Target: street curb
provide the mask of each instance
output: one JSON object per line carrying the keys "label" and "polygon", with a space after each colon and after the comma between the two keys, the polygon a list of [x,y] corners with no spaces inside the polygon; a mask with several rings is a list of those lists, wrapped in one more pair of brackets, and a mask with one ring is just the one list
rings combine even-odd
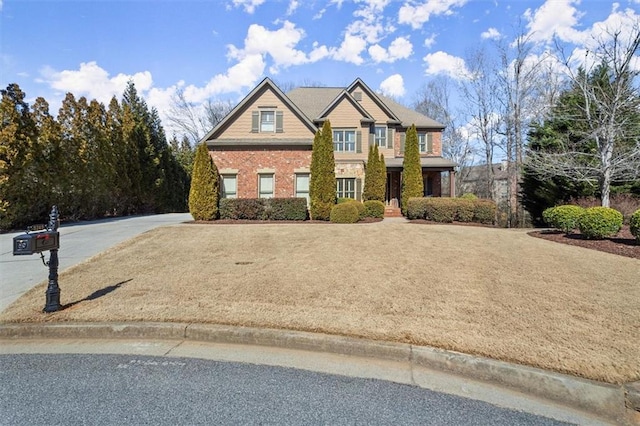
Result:
{"label": "street curb", "polygon": [[371,358],[407,363],[412,370],[419,367],[449,373],[499,386],[566,405],[623,424],[640,424],[640,381],[623,385],[613,385],[516,364],[434,348],[401,343],[374,341],[358,338],[297,331],[205,324],[175,323],[64,323],[48,324],[30,323],[26,324],[0,324],[0,339],[162,339],[252,345],[337,354],[349,356]]}

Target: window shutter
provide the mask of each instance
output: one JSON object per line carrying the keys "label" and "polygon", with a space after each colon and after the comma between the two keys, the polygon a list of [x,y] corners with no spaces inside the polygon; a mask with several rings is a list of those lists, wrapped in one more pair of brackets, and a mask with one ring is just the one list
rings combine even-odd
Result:
{"label": "window shutter", "polygon": [[283,133],[283,112],[281,111],[276,111],[276,132],[279,133]]}
{"label": "window shutter", "polygon": [[252,111],[252,125],[251,132],[254,133],[258,133],[259,129],[259,113],[258,111],[254,111],[253,113]]}
{"label": "window shutter", "polygon": [[394,135],[394,129],[390,128],[388,129],[387,142],[387,148],[392,149],[393,149],[394,139],[393,141]]}
{"label": "window shutter", "polygon": [[356,152],[358,153],[362,153],[362,132],[360,131],[356,131]]}
{"label": "window shutter", "polygon": [[375,142],[375,135],[371,133],[369,133],[369,146],[373,146]]}
{"label": "window shutter", "polygon": [[426,137],[427,137],[427,153],[433,153],[433,135],[432,133],[428,133]]}
{"label": "window shutter", "polygon": [[362,197],[362,180],[361,178],[357,178],[356,181],[356,200],[361,201]]}
{"label": "window shutter", "polygon": [[400,152],[403,153],[404,153],[405,149],[405,146],[406,134],[402,133],[400,139]]}

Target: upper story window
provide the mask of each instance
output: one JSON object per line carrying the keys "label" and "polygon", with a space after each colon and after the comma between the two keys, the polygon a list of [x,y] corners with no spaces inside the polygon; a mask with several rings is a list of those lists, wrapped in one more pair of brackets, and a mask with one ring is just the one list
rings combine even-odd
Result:
{"label": "upper story window", "polygon": [[283,112],[268,108],[267,108],[252,112],[252,124],[251,129],[252,133],[256,133],[260,132],[267,133],[283,133]]}
{"label": "upper story window", "polygon": [[334,130],[333,134],[334,152],[356,152],[356,130]]}
{"label": "upper story window", "polygon": [[275,111],[260,111],[260,132],[275,132]]}
{"label": "upper story window", "polygon": [[382,147],[386,148],[387,142],[387,127],[385,126],[376,126],[374,132],[375,143],[380,147]]}
{"label": "upper story window", "polygon": [[420,153],[433,153],[433,134],[431,133],[425,133],[427,134],[421,133],[423,134],[418,134],[419,149]]}

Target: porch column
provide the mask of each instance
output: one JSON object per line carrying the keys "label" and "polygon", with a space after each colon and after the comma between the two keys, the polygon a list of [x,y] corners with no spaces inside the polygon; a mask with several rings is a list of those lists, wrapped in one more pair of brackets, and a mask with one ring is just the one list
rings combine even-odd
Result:
{"label": "porch column", "polygon": [[451,170],[449,175],[450,185],[450,197],[455,197],[455,192],[456,194],[455,187],[455,170]]}

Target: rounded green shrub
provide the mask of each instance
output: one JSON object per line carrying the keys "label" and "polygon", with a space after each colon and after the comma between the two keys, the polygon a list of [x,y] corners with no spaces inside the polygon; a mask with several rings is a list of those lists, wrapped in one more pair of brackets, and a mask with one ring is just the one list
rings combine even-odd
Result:
{"label": "rounded green shrub", "polygon": [[586,209],[579,220],[579,228],[582,235],[590,239],[599,239],[612,236],[618,233],[622,226],[623,222],[623,215],[616,210],[608,207],[592,207]]}
{"label": "rounded green shrub", "polygon": [[568,234],[578,227],[579,220],[586,210],[580,206],[572,205],[563,205],[546,209],[543,213],[543,218],[548,225],[556,229],[561,230]]}
{"label": "rounded green shrub", "polygon": [[363,219],[365,216],[365,209],[364,204],[360,201],[354,200],[352,199],[347,202],[350,203],[351,203],[357,208],[359,216],[359,219]]}
{"label": "rounded green shrub", "polygon": [[472,193],[465,193],[459,196],[461,197],[458,198],[470,200],[475,200],[479,198],[474,194]]}
{"label": "rounded green shrub", "polygon": [[418,219],[426,219],[427,204],[429,199],[422,197],[413,197],[408,200],[407,204],[407,208],[406,217],[411,220]]}
{"label": "rounded green shrub", "polygon": [[635,236],[639,243],[640,241],[640,209],[631,214],[629,222],[631,234]]}
{"label": "rounded green shrub", "polygon": [[349,198],[341,197],[337,199],[336,204],[340,204],[348,202],[356,201],[355,199],[351,198]]}
{"label": "rounded green shrub", "polygon": [[347,203],[337,204],[332,207],[330,214],[330,221],[334,223],[354,223],[358,222],[359,218],[359,214],[358,209],[354,203],[349,202]]}
{"label": "rounded green shrub", "polygon": [[378,200],[368,200],[363,203],[364,207],[364,217],[375,218],[384,218],[385,207],[384,203]]}

